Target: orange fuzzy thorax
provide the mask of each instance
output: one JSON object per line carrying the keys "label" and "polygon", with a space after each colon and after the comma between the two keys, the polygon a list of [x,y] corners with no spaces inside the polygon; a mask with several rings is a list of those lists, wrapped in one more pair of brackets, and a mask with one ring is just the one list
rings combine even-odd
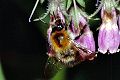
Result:
{"label": "orange fuzzy thorax", "polygon": [[56,32],[51,34],[50,40],[52,44],[53,49],[54,51],[60,53],[58,52],[62,52],[68,50],[70,48],[71,42],[67,33],[67,31],[65,31],[64,29],[60,31],[56,31]]}

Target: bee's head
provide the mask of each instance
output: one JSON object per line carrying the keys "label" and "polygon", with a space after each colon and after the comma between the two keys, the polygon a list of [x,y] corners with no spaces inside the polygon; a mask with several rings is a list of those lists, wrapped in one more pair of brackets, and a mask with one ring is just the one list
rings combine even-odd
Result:
{"label": "bee's head", "polygon": [[59,32],[67,30],[66,24],[61,21],[63,20],[60,19],[58,19],[56,20],[54,25],[52,25],[52,33]]}

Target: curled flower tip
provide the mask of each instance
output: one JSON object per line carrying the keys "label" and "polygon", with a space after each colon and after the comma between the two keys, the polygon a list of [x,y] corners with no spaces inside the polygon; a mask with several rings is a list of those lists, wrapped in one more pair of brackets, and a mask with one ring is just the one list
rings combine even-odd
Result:
{"label": "curled flower tip", "polygon": [[101,13],[102,23],[100,27],[98,38],[98,47],[99,45],[98,51],[104,54],[108,52],[110,54],[116,53],[118,49],[119,45],[120,36],[119,33],[117,22],[116,12],[114,8],[111,9],[111,12],[107,12],[107,10],[106,10],[103,8],[102,7]]}

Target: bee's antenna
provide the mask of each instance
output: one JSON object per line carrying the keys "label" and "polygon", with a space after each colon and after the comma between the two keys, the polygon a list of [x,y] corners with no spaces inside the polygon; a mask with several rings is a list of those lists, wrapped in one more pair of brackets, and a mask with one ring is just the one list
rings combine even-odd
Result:
{"label": "bee's antenna", "polygon": [[38,4],[39,0],[37,0],[35,4],[33,9],[29,18],[29,22],[31,22],[31,19],[33,15]]}

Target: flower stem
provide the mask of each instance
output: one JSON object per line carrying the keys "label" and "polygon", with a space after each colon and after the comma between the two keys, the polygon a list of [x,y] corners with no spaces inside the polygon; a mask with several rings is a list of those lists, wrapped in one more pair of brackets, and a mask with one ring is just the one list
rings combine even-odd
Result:
{"label": "flower stem", "polygon": [[37,0],[35,4],[33,9],[29,18],[29,22],[31,22],[31,19],[33,15],[38,4],[39,0]]}

